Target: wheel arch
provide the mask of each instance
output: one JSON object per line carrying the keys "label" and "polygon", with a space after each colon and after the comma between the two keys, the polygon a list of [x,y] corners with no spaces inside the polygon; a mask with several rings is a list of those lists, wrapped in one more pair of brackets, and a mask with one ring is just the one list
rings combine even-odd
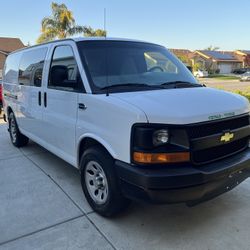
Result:
{"label": "wheel arch", "polygon": [[100,146],[115,159],[117,158],[117,154],[115,152],[112,148],[110,144],[100,137],[97,136],[93,134],[86,134],[81,137],[80,138],[77,145],[77,168],[81,167],[80,166],[80,163],[81,157],[84,151],[88,148],[92,146],[98,145]]}

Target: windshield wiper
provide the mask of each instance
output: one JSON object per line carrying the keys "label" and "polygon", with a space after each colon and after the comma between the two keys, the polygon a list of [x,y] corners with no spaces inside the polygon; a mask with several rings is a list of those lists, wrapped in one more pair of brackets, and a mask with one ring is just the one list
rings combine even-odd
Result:
{"label": "windshield wiper", "polygon": [[160,86],[164,86],[171,87],[174,85],[174,88],[189,87],[203,87],[203,85],[196,83],[189,82],[185,81],[169,81],[171,82],[167,82],[160,84]]}
{"label": "windshield wiper", "polygon": [[107,90],[106,95],[109,95],[109,90],[112,89],[122,87],[140,87],[157,89],[161,89],[164,88],[159,85],[150,85],[142,83],[122,83],[124,84],[120,84],[108,85],[104,87],[100,88],[100,90]]}

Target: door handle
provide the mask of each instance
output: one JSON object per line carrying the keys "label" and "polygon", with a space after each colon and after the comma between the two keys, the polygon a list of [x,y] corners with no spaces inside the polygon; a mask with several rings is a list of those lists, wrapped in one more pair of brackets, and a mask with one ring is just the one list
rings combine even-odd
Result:
{"label": "door handle", "polygon": [[41,91],[39,91],[38,94],[38,105],[41,106]]}
{"label": "door handle", "polygon": [[87,108],[85,104],[81,103],[78,104],[79,109],[86,110]]}
{"label": "door handle", "polygon": [[44,92],[44,106],[47,107],[47,94],[48,93]]}

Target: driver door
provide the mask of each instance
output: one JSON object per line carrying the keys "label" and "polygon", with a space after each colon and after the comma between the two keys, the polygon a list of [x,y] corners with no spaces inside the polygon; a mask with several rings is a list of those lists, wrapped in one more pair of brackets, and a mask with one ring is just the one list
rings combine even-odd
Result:
{"label": "driver door", "polygon": [[44,116],[45,128],[44,126],[46,141],[54,152],[65,160],[74,165],[76,157],[76,126],[78,107],[78,95],[81,84],[81,79],[79,76],[78,68],[73,49],[73,45],[67,43],[54,46],[50,66],[47,86],[44,93]]}

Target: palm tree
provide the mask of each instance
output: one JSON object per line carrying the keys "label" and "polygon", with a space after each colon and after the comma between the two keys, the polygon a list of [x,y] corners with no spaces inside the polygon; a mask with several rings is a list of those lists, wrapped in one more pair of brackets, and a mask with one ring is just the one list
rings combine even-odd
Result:
{"label": "palm tree", "polygon": [[107,33],[105,30],[100,29],[96,29],[96,30],[89,26],[90,27],[84,27],[84,36],[87,37],[106,37]]}
{"label": "palm tree", "polygon": [[82,33],[86,30],[84,26],[76,25],[73,15],[72,11],[68,10],[68,9],[65,4],[58,4],[54,2],[53,1],[51,5],[52,11],[52,16],[48,17],[45,17],[42,21],[42,30],[41,28],[42,33],[37,40],[37,43],[40,43],[50,41],[58,38],[61,39],[77,34]]}

